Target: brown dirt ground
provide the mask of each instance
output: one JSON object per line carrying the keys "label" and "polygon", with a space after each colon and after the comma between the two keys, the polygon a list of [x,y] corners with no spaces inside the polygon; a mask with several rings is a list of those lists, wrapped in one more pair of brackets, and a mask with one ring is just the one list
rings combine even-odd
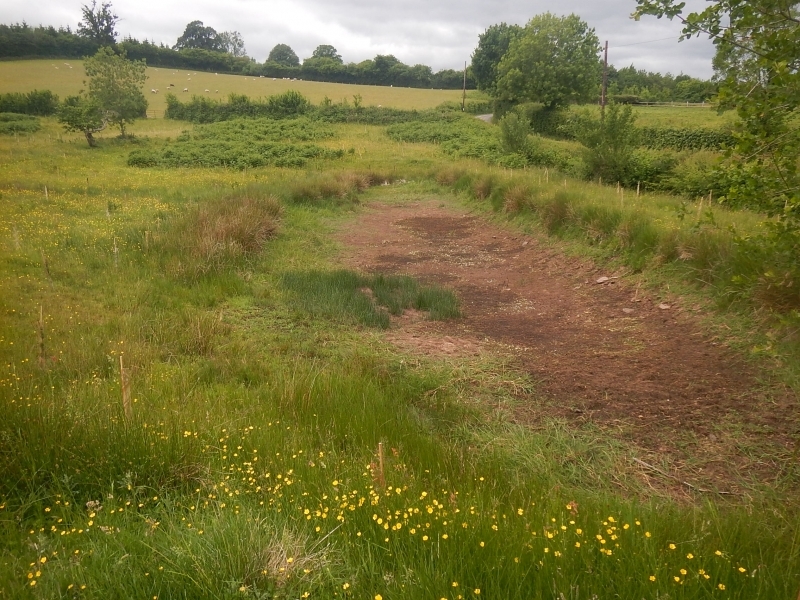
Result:
{"label": "brown dirt ground", "polygon": [[783,453],[797,424],[786,418],[792,412],[789,398],[777,399],[756,385],[754,368],[734,352],[713,341],[678,300],[665,305],[632,285],[624,275],[606,272],[591,262],[570,257],[531,237],[505,229],[437,198],[400,205],[373,203],[340,233],[349,265],[365,272],[404,274],[454,289],[461,300],[464,317],[452,322],[432,322],[410,312],[396,322],[387,338],[407,351],[450,357],[477,355],[494,344],[508,349],[519,366],[537,381],[537,398],[522,399],[515,413],[517,420],[533,424],[545,416],[558,416],[572,421],[597,423],[655,456],[670,455],[672,468],[683,477],[688,469],[702,482],[729,482],[732,476],[764,480],[775,475],[776,465],[745,457],[740,447],[773,446]]}

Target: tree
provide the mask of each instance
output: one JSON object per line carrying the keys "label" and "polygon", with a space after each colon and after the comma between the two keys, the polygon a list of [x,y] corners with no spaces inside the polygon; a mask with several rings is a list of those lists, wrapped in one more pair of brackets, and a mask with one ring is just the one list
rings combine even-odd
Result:
{"label": "tree", "polygon": [[335,47],[331,45],[319,45],[313,52],[311,58],[316,59],[329,59],[334,61],[340,64],[343,63],[342,57],[338,53]]}
{"label": "tree", "polygon": [[522,30],[520,26],[501,23],[489,27],[484,33],[479,36],[479,43],[472,56],[472,70],[478,89],[493,93],[496,87],[497,73],[497,67],[501,60],[508,50],[510,43]]}
{"label": "tree", "polygon": [[501,60],[497,68],[498,77],[495,95],[501,100],[512,103],[525,101],[540,102],[551,108],[567,105],[571,102],[585,101],[596,97],[601,70],[599,40],[592,29],[576,15],[558,17],[550,13],[535,16],[518,35],[511,40],[508,51]]}
{"label": "tree", "polygon": [[222,43],[215,29],[204,26],[202,21],[196,20],[188,23],[183,33],[178,39],[174,47],[175,50],[188,49],[202,49],[212,51],[225,51]]}
{"label": "tree", "polygon": [[119,19],[117,15],[113,13],[111,3],[103,2],[98,8],[96,0],[92,0],[91,6],[83,5],[81,9],[83,19],[78,26],[78,35],[91,39],[101,45],[114,45],[118,34],[115,30],[116,24]]}
{"label": "tree", "polygon": [[106,47],[100,49],[94,56],[85,60],[84,67],[88,78],[88,94],[90,99],[95,102],[105,114],[105,119],[110,123],[119,127],[121,136],[125,137],[125,126],[138,118],[145,116],[148,103],[142,91],[142,87],[146,79],[146,61],[129,61],[124,52],[117,56],[111,48]]}
{"label": "tree", "polygon": [[235,57],[242,57],[246,56],[246,51],[242,35],[237,31],[228,31],[218,34],[217,39],[219,45],[222,50]]}
{"label": "tree", "polygon": [[800,235],[800,114],[800,7],[795,0],[712,0],[703,12],[683,14],[684,2],[677,3],[673,0],[637,0],[638,7],[632,16],[637,20],[644,15],[681,19],[684,26],[681,39],[699,35],[709,35],[716,47],[714,66],[719,87],[719,102],[722,109],[736,108],[739,118],[734,134],[735,146],[727,154],[725,168],[731,182],[724,194],[729,202],[760,208],[781,217],[783,231]]}
{"label": "tree", "polygon": [[268,58],[268,62],[273,62],[288,67],[294,67],[299,66],[300,62],[298,57],[291,47],[286,44],[278,43],[270,52]]}
{"label": "tree", "polygon": [[68,132],[83,132],[90,147],[96,147],[96,142],[92,135],[106,128],[107,122],[103,111],[97,101],[84,95],[67,97],[58,112],[58,120]]}

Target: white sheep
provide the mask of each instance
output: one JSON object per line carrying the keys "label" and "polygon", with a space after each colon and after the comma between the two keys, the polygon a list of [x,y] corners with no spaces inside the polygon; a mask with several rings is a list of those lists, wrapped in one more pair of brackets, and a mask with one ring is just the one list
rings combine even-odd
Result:
{"label": "white sheep", "polygon": [[183,88],[183,92],[188,92],[188,88]]}
{"label": "white sheep", "polygon": [[210,91],[209,89],[205,89],[204,92],[209,93]]}

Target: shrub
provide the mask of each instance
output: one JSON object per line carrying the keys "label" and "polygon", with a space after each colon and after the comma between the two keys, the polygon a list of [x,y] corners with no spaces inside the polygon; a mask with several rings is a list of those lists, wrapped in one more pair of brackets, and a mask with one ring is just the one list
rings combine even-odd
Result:
{"label": "shrub", "polygon": [[148,167],[227,167],[241,169],[265,166],[303,167],[309,159],[334,159],[344,157],[344,151],[340,149],[333,150],[306,143],[297,143],[331,138],[334,134],[330,127],[301,118],[293,120],[275,121],[268,119],[238,120],[212,124],[198,128],[191,133],[185,132],[174,141],[166,144],[160,149],[136,149],[129,155],[128,162],[129,166]]}
{"label": "shrub", "polygon": [[58,96],[49,90],[34,90],[26,94],[24,93],[10,93],[0,95],[0,113],[13,113],[42,116],[49,116],[54,114],[58,111],[59,103]]}
{"label": "shrub", "polygon": [[516,112],[513,111],[506,114],[500,121],[500,134],[503,148],[506,152],[513,153],[517,153],[523,151],[526,147],[530,130],[530,126],[528,122]]}
{"label": "shrub", "polygon": [[601,177],[608,182],[625,180],[630,168],[634,149],[637,143],[637,131],[634,125],[635,117],[630,106],[622,106],[611,103],[604,118],[595,118],[586,113],[581,116],[577,131],[579,141],[585,146],[584,159],[588,175],[592,177]]}
{"label": "shrub", "polygon": [[694,199],[700,197],[706,197],[715,190],[719,196],[721,191],[729,187],[731,183],[726,181],[725,173],[719,167],[719,156],[715,153],[708,151],[699,151],[686,156],[676,164],[669,174],[665,175],[660,183],[658,188]]}
{"label": "shrub", "polygon": [[31,133],[38,131],[40,128],[40,122],[36,117],[29,115],[13,113],[0,113],[0,134]]}
{"label": "shrub", "polygon": [[644,127],[639,129],[639,139],[642,146],[653,149],[661,149],[668,148],[676,150],[716,150],[733,146],[734,140],[730,131],[721,129],[693,128]]}
{"label": "shrub", "polygon": [[276,119],[293,118],[307,113],[311,107],[311,103],[301,94],[294,90],[289,90],[281,94],[270,96],[265,100],[252,100],[247,96],[233,93],[229,95],[227,102],[218,101],[202,96],[193,96],[189,102],[183,103],[173,94],[167,94],[166,98],[167,106],[165,113],[165,118],[189,121],[195,123],[211,123],[245,117],[249,118],[268,117]]}

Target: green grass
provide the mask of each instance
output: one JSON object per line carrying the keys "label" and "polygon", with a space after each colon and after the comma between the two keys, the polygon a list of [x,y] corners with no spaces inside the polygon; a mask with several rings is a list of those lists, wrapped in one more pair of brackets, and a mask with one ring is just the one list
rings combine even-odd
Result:
{"label": "green grass", "polygon": [[[334,125],[335,137],[319,143],[356,149],[334,165],[311,160],[304,171],[270,167],[236,170],[132,168],[125,165],[130,151],[179,134],[187,125],[148,119],[132,128],[140,140],[120,141],[107,131],[94,151],[79,136],[62,135],[53,119],[43,119],[41,132],[0,141],[0,458],[0,590],[8,597],[167,598],[368,598],[592,598],[795,598],[800,563],[795,477],[789,464],[780,482],[749,486],[746,498],[681,502],[650,489],[630,465],[637,449],[599,428],[544,419],[534,430],[514,424],[507,414],[516,401],[537,402],[536,387],[499,356],[446,363],[397,352],[368,320],[412,306],[440,319],[457,315],[453,294],[400,277],[342,272],[331,230],[357,213],[364,196],[398,202],[431,196],[452,203],[452,188],[469,205],[523,228],[544,227],[605,260],[635,260],[648,273],[670,232],[693,241],[725,236],[729,224],[748,234],[760,230],[758,215],[714,209],[715,230],[705,221],[695,228],[695,207],[681,218],[681,199],[656,195],[621,199],[612,188],[557,178],[554,171],[493,169],[478,161],[448,159],[433,144],[394,142],[381,127]],[[119,356],[130,376],[132,418],[126,419],[121,399]]]}
{"label": "green grass", "polygon": [[428,312],[431,319],[439,320],[460,317],[459,304],[453,293],[436,286],[420,286],[412,277],[385,275],[364,276],[348,271],[338,270],[331,272],[288,272],[282,275],[282,283],[292,294],[297,304],[314,317],[332,318],[342,321],[351,319],[356,323],[386,329],[390,324],[389,315],[400,316],[408,308]]}
{"label": "green grass", "polygon": [[[361,95],[364,106],[377,105],[405,109],[419,109],[432,108],[444,102],[461,102],[461,90],[436,90],[299,81],[274,80],[265,78],[207,73],[161,67],[148,67],[147,72],[146,93],[150,109],[156,111],[160,117],[166,108],[165,95],[171,89],[180,97],[195,94],[224,99],[231,93],[243,94],[256,98],[279,94],[289,90],[297,90],[317,105],[327,96],[336,103],[344,99],[352,104],[354,95]],[[63,98],[77,93],[84,88],[83,82],[85,78],[82,60],[36,60],[0,61],[0,93],[28,92],[34,89],[49,89]],[[468,94],[468,98],[483,99],[483,95],[473,91]],[[158,95],[150,93],[151,89],[159,89]],[[190,91],[185,95],[182,91],[185,87]],[[175,88],[168,88],[172,82]]]}
{"label": "green grass", "polygon": [[[734,111],[729,111],[719,114],[715,106],[701,107],[684,107],[679,106],[634,106],[633,110],[636,117],[636,124],[641,127],[703,128],[717,128],[727,125],[731,125],[736,116]],[[582,107],[572,107],[572,110],[589,110],[599,113],[599,107]]]}

